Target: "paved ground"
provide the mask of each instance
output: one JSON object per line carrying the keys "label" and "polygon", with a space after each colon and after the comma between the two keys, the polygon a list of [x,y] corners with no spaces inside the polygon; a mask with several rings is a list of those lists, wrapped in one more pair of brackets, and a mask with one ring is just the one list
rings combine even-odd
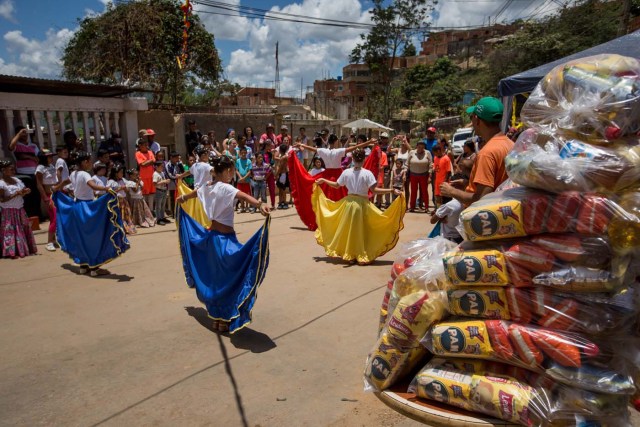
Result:
{"label": "paved ground", "polygon": [[[275,212],[271,231],[271,263],[254,311],[254,324],[232,337],[221,336],[209,330],[207,318],[193,291],[185,286],[178,251],[177,234],[173,226],[157,227],[132,237],[132,250],[108,266],[114,275],[99,279],[77,275],[66,254],[45,252],[45,232],[37,234],[40,254],[23,260],[0,260],[0,425],[128,426],[135,425],[288,426],[377,426],[410,427],[418,424],[386,408],[374,395],[363,393],[362,372],[365,356],[375,342],[379,306],[395,250],[368,267],[350,266],[327,259],[310,232],[304,230],[293,210]],[[425,214],[407,214],[401,244],[425,235],[429,226]],[[237,216],[239,239],[247,239],[261,224],[261,216],[244,214]],[[634,425],[640,425],[640,417],[634,414]]]}
{"label": "paved ground", "polygon": [[[185,286],[180,262],[176,232],[173,225],[146,230],[131,238],[132,250],[108,266],[113,275],[102,278],[79,276],[66,255],[44,251],[45,233],[37,234],[40,255],[20,260],[0,260],[0,402],[0,425],[112,425],[319,426],[411,426],[415,423],[387,409],[374,395],[363,393],[362,370],[366,354],[375,341],[379,305],[395,250],[368,267],[350,266],[327,259],[309,231],[304,230],[293,210],[275,212],[271,232],[271,263],[254,311],[254,324],[233,337],[221,336],[209,330],[206,314],[193,292]],[[407,214],[402,243],[425,235],[428,222],[425,214]],[[258,215],[242,214],[237,216],[239,239],[245,240],[262,224]]]}

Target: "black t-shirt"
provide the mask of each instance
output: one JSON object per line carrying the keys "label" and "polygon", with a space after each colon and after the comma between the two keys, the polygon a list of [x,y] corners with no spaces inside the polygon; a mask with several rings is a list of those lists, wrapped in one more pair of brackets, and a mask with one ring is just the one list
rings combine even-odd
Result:
{"label": "black t-shirt", "polygon": [[185,140],[188,150],[187,156],[188,155],[192,154],[194,150],[200,142],[200,141],[202,137],[202,133],[199,131],[196,131],[192,132],[187,132],[185,135]]}

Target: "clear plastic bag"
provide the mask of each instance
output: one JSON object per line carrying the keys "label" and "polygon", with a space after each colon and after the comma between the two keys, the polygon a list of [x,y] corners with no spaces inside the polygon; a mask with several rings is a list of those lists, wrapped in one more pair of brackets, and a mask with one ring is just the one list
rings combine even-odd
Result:
{"label": "clear plastic bag", "polygon": [[634,288],[628,288],[613,296],[598,294],[581,295],[552,292],[544,288],[526,289],[511,287],[486,287],[482,286],[451,289],[447,292],[449,313],[456,316],[485,319],[511,320],[523,324],[533,324],[544,328],[565,331],[580,332],[593,335],[602,334],[609,336],[616,334],[627,335],[638,313],[637,298]]}
{"label": "clear plastic bag", "polygon": [[459,230],[465,239],[471,241],[480,241],[504,239],[547,233],[576,233],[587,236],[608,236],[615,248],[623,247],[630,251],[635,251],[640,243],[640,208],[636,204],[640,199],[640,192],[627,192],[619,198],[610,198],[597,193],[565,192],[558,194],[552,194],[524,187],[520,187],[500,192],[491,193],[471,205],[461,213]]}
{"label": "clear plastic bag", "polygon": [[445,313],[445,304],[442,295],[430,293],[424,290],[401,297],[397,305],[367,359],[364,373],[365,391],[380,391],[386,389],[405,376],[422,362],[427,353],[426,349],[420,344],[420,339],[426,332],[432,324],[442,319]]}
{"label": "clear plastic bag", "polygon": [[580,334],[536,327],[500,320],[452,320],[438,323],[431,327],[422,341],[426,348],[435,355],[447,357],[458,357],[494,360],[526,368],[550,377],[561,383],[600,393],[633,395],[635,389],[633,378],[624,372],[624,364],[618,369],[614,368],[619,362],[614,360],[614,354],[610,347],[602,343],[597,343]]}
{"label": "clear plastic bag", "polygon": [[619,144],[612,148],[597,147],[575,139],[567,139],[560,136],[545,134],[537,128],[530,128],[522,133],[505,159],[505,165],[510,178],[519,185],[560,193],[566,191],[576,191],[589,192],[593,191],[610,192],[619,192],[636,184],[640,176],[640,147],[637,137],[628,140],[626,144]]}
{"label": "clear plastic bag", "polygon": [[541,128],[548,134],[558,134],[595,144],[607,144],[625,136],[636,134],[640,129],[640,60],[613,54],[604,54],[579,59],[557,66],[543,78],[528,98],[522,109],[520,116],[522,121],[529,127]]}
{"label": "clear plastic bag", "polygon": [[608,292],[613,291],[625,284],[625,276],[630,257],[615,255],[607,237],[587,236],[576,234],[542,234],[515,239],[483,242],[465,242],[456,249],[445,254],[443,260],[447,279],[455,286],[503,286],[530,287],[545,286],[566,292]]}
{"label": "clear plastic bag", "polygon": [[438,401],[471,411],[481,413],[507,421],[527,426],[567,425],[578,416],[584,420],[599,421],[597,425],[628,426],[628,415],[625,396],[598,394],[548,382],[544,385],[531,383],[521,378],[516,378],[508,375],[509,368],[499,363],[479,363],[468,360],[434,358],[416,375],[409,387],[409,392],[416,394],[419,398]]}

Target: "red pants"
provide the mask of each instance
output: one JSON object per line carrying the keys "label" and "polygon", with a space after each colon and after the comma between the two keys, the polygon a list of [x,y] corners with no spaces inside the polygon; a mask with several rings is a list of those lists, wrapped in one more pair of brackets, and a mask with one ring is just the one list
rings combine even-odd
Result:
{"label": "red pants", "polygon": [[271,202],[271,206],[275,206],[276,191],[275,178],[274,174],[270,173],[267,178],[266,181],[267,181],[267,185]]}
{"label": "red pants", "polygon": [[417,176],[414,174],[410,174],[410,209],[415,209],[416,205],[416,201],[418,192],[419,187],[422,199],[425,203],[426,206],[428,206],[428,188],[429,178],[427,174]]}
{"label": "red pants", "polygon": [[51,200],[49,195],[45,200],[44,200],[47,205],[47,210],[50,223],[49,224],[48,232],[50,233],[54,233],[55,235],[56,229],[56,211],[55,206]]}

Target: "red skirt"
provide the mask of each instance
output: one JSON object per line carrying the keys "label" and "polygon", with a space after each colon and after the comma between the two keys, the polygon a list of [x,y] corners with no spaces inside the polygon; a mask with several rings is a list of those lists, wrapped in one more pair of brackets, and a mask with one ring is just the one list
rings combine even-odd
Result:
{"label": "red skirt", "polygon": [[237,185],[237,189],[249,195],[251,195],[251,188],[249,183],[242,182],[238,182]]}

